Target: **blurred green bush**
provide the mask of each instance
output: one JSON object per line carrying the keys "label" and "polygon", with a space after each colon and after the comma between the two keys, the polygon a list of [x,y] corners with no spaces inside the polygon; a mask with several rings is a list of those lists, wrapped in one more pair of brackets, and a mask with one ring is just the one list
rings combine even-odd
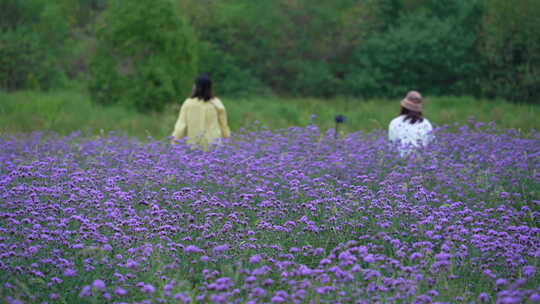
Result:
{"label": "blurred green bush", "polygon": [[408,14],[401,17],[397,25],[390,28],[382,34],[372,36],[357,48],[351,67],[345,78],[346,90],[356,95],[371,97],[376,96],[399,96],[412,89],[418,90],[426,94],[437,95],[478,95],[480,90],[479,83],[481,68],[479,63],[481,59],[475,48],[476,37],[467,21],[478,16],[478,2],[470,1],[465,4],[461,4],[450,14],[443,13],[439,16],[432,13],[424,13]]}
{"label": "blurred green bush", "polygon": [[501,97],[512,100],[519,100],[540,103],[540,1],[536,0],[507,1],[501,0],[490,0],[485,2],[485,13],[483,17],[480,45],[481,52],[486,61],[486,74],[482,81],[482,87],[487,95],[491,97]]}
{"label": "blurred green bush", "polygon": [[141,111],[162,111],[165,105],[184,97],[189,93],[197,70],[197,61],[196,40],[192,28],[176,11],[174,6],[169,0],[139,0],[137,1],[113,1],[105,12],[103,20],[98,23],[96,50],[90,64],[90,75],[89,90],[93,101],[104,105],[123,104]]}
{"label": "blurred green bush", "polygon": [[122,1],[118,0],[1,0],[0,7],[0,89],[11,91],[25,89],[47,89],[66,86],[78,82],[89,88],[93,100],[101,104],[124,104],[142,111],[160,111],[167,102],[182,100],[188,95],[196,71],[212,75],[216,94],[221,96],[242,97],[268,95],[320,97],[327,98],[339,96],[399,98],[412,88],[429,95],[455,95],[497,98],[540,104],[540,24],[540,0],[507,1],[503,0],[337,0],[331,1],[291,0],[258,1],[248,0],[207,1],[195,0]]}
{"label": "blurred green bush", "polygon": [[63,18],[61,6],[53,2],[34,0],[1,0],[0,5],[0,89],[11,91],[25,89],[46,89],[61,86],[65,79],[61,65],[61,59],[70,49],[69,28],[67,21]]}

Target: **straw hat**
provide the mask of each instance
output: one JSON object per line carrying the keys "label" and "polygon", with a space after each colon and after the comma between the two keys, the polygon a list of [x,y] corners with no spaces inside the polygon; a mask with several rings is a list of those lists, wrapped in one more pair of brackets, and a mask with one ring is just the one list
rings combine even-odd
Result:
{"label": "straw hat", "polygon": [[422,111],[422,97],[420,93],[416,91],[410,91],[405,98],[400,102],[401,106],[411,111],[420,112]]}

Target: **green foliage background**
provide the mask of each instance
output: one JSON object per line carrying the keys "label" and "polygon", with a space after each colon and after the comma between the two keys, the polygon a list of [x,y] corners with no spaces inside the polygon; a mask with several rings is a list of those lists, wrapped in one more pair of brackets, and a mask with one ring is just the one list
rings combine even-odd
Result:
{"label": "green foliage background", "polygon": [[412,88],[429,95],[448,96],[470,96],[540,103],[540,2],[536,0],[505,1],[501,0],[340,0],[328,1],[292,0],[259,1],[245,0],[225,0],[211,1],[189,0],[124,1],[112,0],[2,0],[0,4],[0,89],[7,91],[31,89],[45,90],[76,85],[88,88],[94,101],[100,104],[123,104],[140,111],[160,111],[171,101],[180,102],[190,91],[191,82],[197,73],[208,73],[214,78],[216,93],[221,96],[239,97],[269,95],[324,98],[345,96],[367,98],[399,98]]}
{"label": "green foliage background", "polygon": [[478,82],[480,75],[479,55],[475,48],[475,35],[467,24],[469,19],[477,18],[477,2],[470,1],[455,7],[450,13],[437,14],[424,12],[405,15],[398,21],[398,25],[392,26],[382,34],[372,36],[356,49],[351,67],[346,76],[347,89],[357,95],[378,96],[399,96],[411,88],[415,88],[423,93],[433,95],[478,95],[479,91]]}
{"label": "green foliage background", "polygon": [[140,0],[136,1],[115,1],[105,14],[103,21],[98,23],[96,52],[91,60],[89,90],[93,100],[104,105],[120,103],[125,104],[140,111],[153,110],[161,111],[167,103],[180,99],[191,88],[191,81],[195,76],[197,59],[196,55],[194,34],[189,26],[176,12],[172,3],[166,0]]}
{"label": "green foliage background", "polygon": [[486,77],[482,78],[484,91],[490,96],[501,96],[513,100],[526,100],[539,103],[540,85],[540,1],[534,0],[525,0],[513,2],[498,0],[490,0],[485,3],[485,13],[483,23],[483,35],[481,50],[488,67]]}
{"label": "green foliage background", "polygon": [[67,52],[72,42],[69,36],[69,25],[63,17],[62,6],[54,2],[48,2],[37,0],[1,0],[0,5],[0,88],[10,91],[29,88],[36,89],[46,89],[61,86],[64,78],[61,59]]}

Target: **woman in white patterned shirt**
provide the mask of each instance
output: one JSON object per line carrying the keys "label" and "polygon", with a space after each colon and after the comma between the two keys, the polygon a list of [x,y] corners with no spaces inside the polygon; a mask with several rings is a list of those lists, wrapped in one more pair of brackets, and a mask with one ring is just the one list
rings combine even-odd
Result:
{"label": "woman in white patterned shirt", "polygon": [[431,124],[422,114],[422,98],[421,94],[415,91],[410,91],[405,98],[401,102],[401,108],[400,115],[390,122],[388,134],[390,142],[397,143],[401,156],[405,156],[418,147],[425,146],[433,139],[432,132],[433,128]]}

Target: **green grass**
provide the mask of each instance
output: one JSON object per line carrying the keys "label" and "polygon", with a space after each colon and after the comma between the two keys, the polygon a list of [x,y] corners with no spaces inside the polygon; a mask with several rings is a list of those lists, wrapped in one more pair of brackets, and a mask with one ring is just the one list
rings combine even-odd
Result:
{"label": "green grass", "polygon": [[[344,127],[347,132],[359,130],[386,129],[391,119],[397,116],[399,109],[399,100],[376,100],[332,99],[328,100],[316,99],[267,99],[261,98],[249,100],[229,100],[224,97],[224,101],[233,120],[232,126],[237,128],[242,125],[248,125],[254,120],[258,120],[272,128],[284,127],[294,125],[307,125],[310,121],[310,114],[317,114],[316,123],[325,128],[334,127],[334,116],[338,114],[344,114],[348,117]],[[499,100],[479,100],[468,97],[429,97],[425,99],[424,114],[433,124],[440,125],[457,123],[461,125],[472,117],[480,121],[487,122],[494,121],[500,128],[513,128],[527,132],[533,129],[540,130],[540,121],[536,120],[540,112],[540,106],[528,104],[517,104]]]}
{"label": "green grass", "polygon": [[[119,130],[141,138],[148,136],[162,136],[171,130],[174,118],[166,115],[152,113],[144,114],[118,106],[112,107],[104,107],[93,104],[86,93],[78,91],[41,92],[26,91],[9,94],[0,92],[0,132],[5,133],[13,133],[39,131],[50,131],[62,134],[66,134],[76,131],[87,131],[95,134]],[[163,118],[169,118],[170,121],[163,122]]]}
{"label": "green grass", "polygon": [[[181,102],[170,106],[164,113],[151,113],[143,114],[119,106],[103,107],[91,103],[88,94],[81,90],[49,92],[26,91],[13,93],[0,92],[0,133],[13,133],[37,131],[50,131],[62,134],[67,134],[74,131],[83,131],[95,134],[119,131],[141,138],[152,137],[161,139],[169,136],[174,125]],[[334,115],[345,114],[348,118],[342,130],[348,132],[362,130],[385,129],[391,119],[395,117],[399,109],[399,100],[365,100],[338,98],[330,99],[261,97],[236,99],[223,97],[223,101],[228,111],[229,123],[234,133],[242,128],[251,129],[261,125],[267,126],[272,129],[308,125],[311,121],[311,114],[317,115],[315,122],[323,128],[334,128]],[[471,117],[484,122],[494,121],[499,127],[518,129],[526,133],[533,129],[540,130],[540,122],[537,118],[540,113],[540,105],[510,103],[500,100],[479,100],[468,97],[428,97],[425,101],[425,115],[433,123],[437,125],[464,123]]]}

